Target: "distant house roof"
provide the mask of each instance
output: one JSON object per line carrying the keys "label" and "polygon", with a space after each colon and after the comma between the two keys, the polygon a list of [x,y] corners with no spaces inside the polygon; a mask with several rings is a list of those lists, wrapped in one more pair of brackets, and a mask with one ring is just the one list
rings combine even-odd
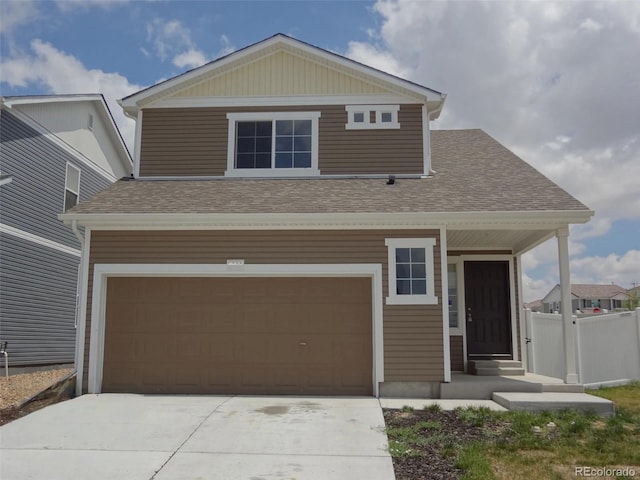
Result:
{"label": "distant house roof", "polygon": [[525,308],[528,308],[532,310],[539,309],[541,309],[543,304],[542,299],[538,299],[524,304]]}
{"label": "distant house roof", "polygon": [[593,214],[587,207],[481,130],[431,131],[433,167],[437,173],[431,178],[397,179],[394,185],[387,185],[384,178],[352,178],[258,179],[238,179],[165,181],[153,180],[119,181],[61,217],[69,219],[83,215],[108,214],[179,214],[306,213],[397,213],[451,212],[566,212],[585,221]]}
{"label": "distant house roof", "polygon": [[627,290],[622,287],[614,284],[571,284],[571,293],[579,298],[590,299],[605,299],[612,298],[621,293],[625,294]]}

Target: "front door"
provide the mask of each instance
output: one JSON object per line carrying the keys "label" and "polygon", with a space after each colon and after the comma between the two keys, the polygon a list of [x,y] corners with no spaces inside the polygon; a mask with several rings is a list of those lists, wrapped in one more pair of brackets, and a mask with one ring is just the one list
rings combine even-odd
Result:
{"label": "front door", "polygon": [[505,261],[465,261],[464,266],[465,292],[465,311],[467,346],[467,354],[470,359],[495,358],[512,358],[511,319],[509,280],[509,263]]}

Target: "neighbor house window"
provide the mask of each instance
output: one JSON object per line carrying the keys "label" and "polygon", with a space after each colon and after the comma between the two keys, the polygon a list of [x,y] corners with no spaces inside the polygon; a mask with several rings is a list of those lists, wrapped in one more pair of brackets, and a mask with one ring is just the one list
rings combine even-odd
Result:
{"label": "neighbor house window", "polygon": [[270,113],[231,113],[227,115],[229,121],[228,152],[228,162],[227,175],[236,176],[302,176],[319,174],[318,165],[318,127],[320,112],[272,112]]}
{"label": "neighbor house window", "polygon": [[436,242],[435,238],[394,239],[386,239],[385,243],[388,248],[388,264],[389,294],[387,298],[387,304],[438,304],[438,299],[435,295],[434,268],[434,249]]}
{"label": "neighbor house window", "polygon": [[400,124],[398,120],[399,105],[348,105],[345,107],[347,114],[347,120],[346,129],[396,129],[400,128]]}
{"label": "neighbor house window", "polygon": [[79,199],[80,179],[80,170],[72,164],[67,163],[66,168],[65,193],[64,202],[64,212],[78,204]]}

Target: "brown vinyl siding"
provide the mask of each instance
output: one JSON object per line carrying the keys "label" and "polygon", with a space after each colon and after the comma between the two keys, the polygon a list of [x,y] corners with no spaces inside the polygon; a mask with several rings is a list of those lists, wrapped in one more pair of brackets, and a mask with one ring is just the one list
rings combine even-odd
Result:
{"label": "brown vinyl siding", "polygon": [[[436,295],[442,299],[439,230],[386,231],[382,230],[362,231],[346,231],[92,231],[91,242],[84,361],[84,390],[87,386],[91,319],[91,294],[93,287],[93,268],[96,263],[152,263],[225,264],[228,258],[241,258],[248,264],[287,264],[372,263],[383,264],[383,299],[388,295],[387,255],[386,238],[434,237],[437,241],[434,250],[434,274]],[[442,305],[383,305],[385,381],[412,382],[443,381]]]}
{"label": "brown vinyl siding", "polygon": [[217,107],[147,109],[143,111],[140,166],[140,176],[223,176],[227,167],[227,149],[228,127],[227,113],[238,112],[320,111],[319,130],[319,167],[322,174],[423,174],[422,123],[422,105],[401,105],[399,113],[400,129],[376,130],[346,130],[347,114],[344,105],[317,106],[223,108]]}
{"label": "brown vinyl siding", "polygon": [[456,335],[454,336],[450,336],[450,359],[451,371],[455,372],[459,372],[464,371],[464,358],[463,335]]}

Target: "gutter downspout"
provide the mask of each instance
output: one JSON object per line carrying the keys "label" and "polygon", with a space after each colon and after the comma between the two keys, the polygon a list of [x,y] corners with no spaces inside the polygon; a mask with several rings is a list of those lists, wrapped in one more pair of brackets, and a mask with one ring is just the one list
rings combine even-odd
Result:
{"label": "gutter downspout", "polygon": [[[85,256],[85,251],[84,247],[85,243],[85,239],[82,234],[78,229],[78,225],[77,220],[73,219],[71,223],[71,228],[74,234],[80,243],[81,257],[77,278],[76,297],[76,304],[74,324],[76,331],[76,336],[74,360],[74,367],[76,371],[76,381],[81,381],[82,376],[78,374],[78,367],[80,364],[80,353],[79,346],[80,342],[84,342],[84,332],[80,332],[78,328],[79,323],[79,318],[82,307],[80,304],[82,296],[81,291],[84,284],[83,278],[84,274],[84,266],[86,261]],[[76,395],[78,396],[82,394],[82,385],[76,384]]]}
{"label": "gutter downspout", "polygon": [[73,219],[71,224],[71,228],[76,237],[79,241],[81,245],[81,250],[82,252],[82,247],[84,244],[84,238],[77,228],[77,220]]}

